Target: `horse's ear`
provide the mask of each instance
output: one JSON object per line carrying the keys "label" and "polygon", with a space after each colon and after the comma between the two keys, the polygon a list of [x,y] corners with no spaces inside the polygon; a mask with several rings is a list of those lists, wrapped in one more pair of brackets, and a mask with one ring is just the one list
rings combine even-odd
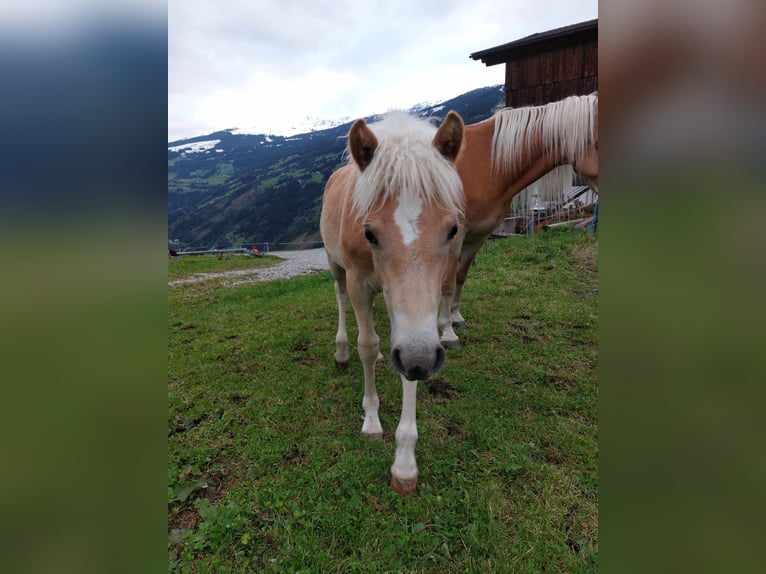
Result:
{"label": "horse's ear", "polygon": [[454,111],[450,111],[445,118],[438,130],[433,140],[433,144],[442,155],[451,162],[455,162],[462,148],[463,143],[464,123],[459,114]]}
{"label": "horse's ear", "polygon": [[374,134],[365,123],[363,119],[358,119],[352,126],[349,135],[349,147],[352,157],[362,172],[371,162],[378,146],[378,142]]}

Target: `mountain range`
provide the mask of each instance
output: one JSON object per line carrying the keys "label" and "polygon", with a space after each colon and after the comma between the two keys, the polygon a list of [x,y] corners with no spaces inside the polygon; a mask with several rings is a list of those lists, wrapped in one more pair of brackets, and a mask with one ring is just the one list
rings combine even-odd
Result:
{"label": "mountain range", "polygon": [[[319,120],[311,125],[323,128],[294,135],[247,134],[238,129],[230,129],[168,143],[168,240],[172,249],[213,248],[260,245],[267,242],[274,248],[294,248],[318,245],[320,240],[318,227],[324,185],[333,171],[345,164],[343,157],[346,136],[352,123],[350,119],[339,123]],[[497,85],[474,90],[440,103],[418,104],[407,111],[411,114],[432,119],[435,124],[441,121],[449,110],[456,110],[467,124],[479,122],[489,117],[504,104],[504,87]],[[370,115],[364,121],[374,122],[378,116]]]}

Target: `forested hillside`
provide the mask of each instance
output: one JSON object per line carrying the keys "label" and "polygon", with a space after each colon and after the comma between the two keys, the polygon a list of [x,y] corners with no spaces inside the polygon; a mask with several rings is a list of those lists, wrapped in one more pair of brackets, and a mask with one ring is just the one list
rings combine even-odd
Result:
{"label": "forested hillside", "polygon": [[[271,243],[313,242],[319,240],[318,226],[323,188],[330,174],[344,163],[342,158],[346,135],[352,122],[348,122],[332,128],[288,137],[260,134],[247,135],[228,130],[168,143],[168,238],[172,248],[217,247]],[[456,110],[468,125],[488,118],[505,101],[502,85],[475,90],[441,103],[415,106],[411,113],[441,121],[448,110]],[[374,122],[375,115],[365,119]]]}

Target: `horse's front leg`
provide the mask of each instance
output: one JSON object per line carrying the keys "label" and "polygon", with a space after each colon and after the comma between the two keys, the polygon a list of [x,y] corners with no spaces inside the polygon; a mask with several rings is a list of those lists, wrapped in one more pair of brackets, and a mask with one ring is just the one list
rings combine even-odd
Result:
{"label": "horse's front leg", "polygon": [[457,280],[454,294],[451,301],[450,309],[448,313],[450,317],[451,326],[458,328],[467,329],[467,324],[460,311],[460,299],[462,290],[465,280],[465,275],[461,279]]}
{"label": "horse's front leg", "polygon": [[451,304],[450,317],[453,328],[459,328],[466,329],[467,325],[460,311],[460,302],[462,290],[468,274],[469,269],[475,258],[475,255],[483,244],[483,241],[477,246],[468,247],[464,245],[456,275],[454,293]]}
{"label": "horse's front leg", "polygon": [[338,310],[338,328],[336,336],[336,343],[335,362],[338,369],[345,370],[348,366],[349,359],[348,340],[346,325],[346,321],[347,301],[348,297],[347,292],[345,270],[335,266],[334,270],[331,265],[331,270],[335,278],[335,291]]}
{"label": "horse's front leg", "polygon": [[453,329],[451,313],[452,305],[455,289],[455,279],[453,274],[450,284],[445,283],[442,289],[438,320],[438,326],[440,334],[440,343],[446,348],[461,348],[461,344],[458,336]]}
{"label": "horse's front leg", "polygon": [[451,314],[452,303],[456,288],[456,278],[459,262],[460,243],[457,240],[451,248],[451,257],[442,283],[441,296],[438,319],[438,327],[440,335],[440,343],[446,348],[460,348],[461,346],[459,339],[453,328]]}
{"label": "horse's front leg", "polygon": [[363,366],[365,391],[364,389],[363,407],[365,414],[362,433],[371,439],[378,439],[382,437],[383,431],[378,415],[379,403],[375,382],[375,365],[380,353],[379,338],[375,331],[372,316],[372,307],[374,295],[362,282],[349,280],[348,287],[348,292],[351,297],[359,330],[358,341],[358,352]]}
{"label": "horse's front leg", "polygon": [[396,447],[394,463],[391,468],[391,485],[396,492],[401,495],[406,495],[416,491],[418,472],[414,451],[418,436],[416,421],[416,403],[417,381],[411,381],[402,376],[403,394],[401,417],[396,432]]}

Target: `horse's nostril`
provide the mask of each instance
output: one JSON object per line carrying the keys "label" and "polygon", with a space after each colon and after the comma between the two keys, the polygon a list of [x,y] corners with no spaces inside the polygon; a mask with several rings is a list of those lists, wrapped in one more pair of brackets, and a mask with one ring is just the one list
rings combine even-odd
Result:
{"label": "horse's nostril", "polygon": [[399,372],[403,372],[404,368],[401,359],[401,350],[397,347],[392,348],[392,363],[395,369]]}
{"label": "horse's nostril", "polygon": [[428,376],[428,371],[420,366],[416,366],[409,370],[405,376],[406,376],[408,380],[425,380]]}
{"label": "horse's nostril", "polygon": [[444,348],[440,345],[435,348],[429,359],[427,354],[420,355],[420,358],[410,357],[405,366],[402,356],[402,350],[398,347],[394,347],[391,353],[393,367],[400,373],[410,380],[424,380],[431,374],[436,372],[444,362],[445,354]]}

